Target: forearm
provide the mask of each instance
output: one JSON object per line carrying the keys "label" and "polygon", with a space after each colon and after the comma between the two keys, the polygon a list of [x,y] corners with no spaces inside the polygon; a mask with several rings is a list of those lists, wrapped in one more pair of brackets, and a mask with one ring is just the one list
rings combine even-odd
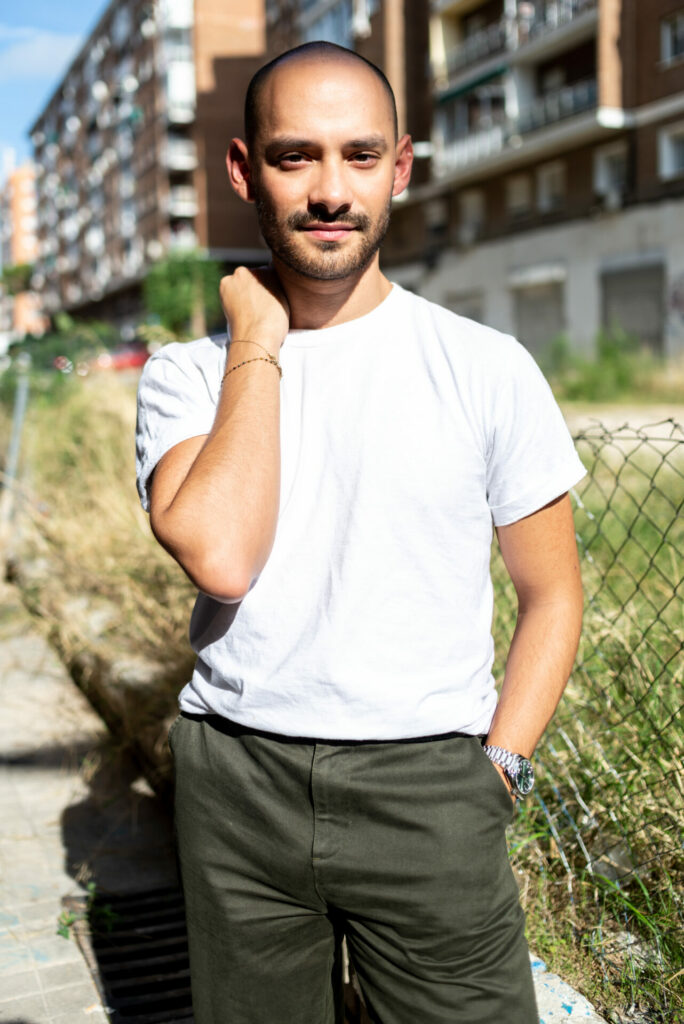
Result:
{"label": "forearm", "polygon": [[520,610],[508,657],[498,705],[486,742],[530,757],[557,707],[573,665],[581,628],[582,598],[578,580],[577,586],[547,602],[540,602]]}
{"label": "forearm", "polygon": [[488,736],[489,743],[528,757],[532,754],[560,699],[573,665],[580,633],[583,602],[581,579],[571,506],[565,494],[530,516],[497,531],[502,556],[515,587],[518,600],[518,615],[516,627],[509,651],[499,702]]}
{"label": "forearm", "polygon": [[[225,377],[212,429],[181,481],[171,481],[166,494],[161,493],[153,504],[152,526],[155,534],[201,590],[224,601],[240,600],[265,564],[273,543],[278,512],[280,481],[280,379],[276,367],[257,357],[264,354],[255,346],[237,342],[230,347],[227,368],[237,367]],[[241,367],[236,365],[247,359],[257,359]]]}

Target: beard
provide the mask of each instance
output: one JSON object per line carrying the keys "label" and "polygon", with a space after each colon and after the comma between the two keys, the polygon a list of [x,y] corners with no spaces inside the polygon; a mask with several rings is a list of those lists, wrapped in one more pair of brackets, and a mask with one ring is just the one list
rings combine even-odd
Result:
{"label": "beard", "polygon": [[[366,214],[331,215],[323,209],[317,214],[300,211],[279,219],[268,198],[263,193],[256,196],[255,203],[259,226],[263,237],[269,249],[284,264],[304,277],[319,280],[341,280],[363,270],[369,265],[383,241],[389,227],[391,197],[375,222]],[[354,241],[346,242],[343,250],[341,242],[316,240],[316,252],[307,251],[300,243],[302,232],[313,223],[329,223],[352,225]]]}

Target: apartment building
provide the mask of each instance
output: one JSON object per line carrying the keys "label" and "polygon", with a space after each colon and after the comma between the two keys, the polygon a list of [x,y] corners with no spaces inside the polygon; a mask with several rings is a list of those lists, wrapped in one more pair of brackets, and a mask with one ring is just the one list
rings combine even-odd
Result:
{"label": "apartment building", "polygon": [[591,351],[599,328],[619,324],[665,355],[684,351],[684,3],[680,0],[433,0],[430,30],[433,114],[432,180],[413,187],[396,207],[385,256],[391,277],[451,308],[516,335],[537,354],[556,336],[565,332],[575,346]]}
{"label": "apartment building", "polygon": [[109,317],[121,323],[135,323],[141,316],[141,283],[152,263],[171,251],[200,248],[213,258],[241,263],[263,257],[263,246],[248,210],[230,193],[225,172],[225,153],[230,136],[240,131],[244,88],[265,53],[265,16],[262,0],[112,0],[30,131],[37,170],[39,256],[35,279],[46,313],[64,309],[86,316]]}
{"label": "apartment building", "polygon": [[[31,163],[26,163],[9,171],[5,183],[0,190],[0,268],[7,268],[22,265],[33,265],[38,253],[35,178],[35,169]],[[28,333],[42,333],[46,323],[40,312],[38,295],[28,290],[12,296],[6,288],[0,286],[0,337],[3,341],[3,349],[6,342],[23,338]]]}

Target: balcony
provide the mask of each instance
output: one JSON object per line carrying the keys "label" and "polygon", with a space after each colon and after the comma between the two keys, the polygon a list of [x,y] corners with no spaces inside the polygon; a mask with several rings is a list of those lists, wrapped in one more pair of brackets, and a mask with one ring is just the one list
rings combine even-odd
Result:
{"label": "balcony", "polygon": [[[519,13],[506,15],[462,39],[459,43],[439,52],[433,51],[433,74],[439,90],[455,84],[453,80],[467,78],[469,73],[483,74],[496,65],[495,58],[505,54],[511,63],[533,63],[550,57],[595,36],[598,19],[598,0],[549,0],[545,3],[528,3],[530,14]],[[478,8],[478,3],[455,0],[433,3],[433,10],[443,16],[444,40],[450,33],[447,27]]]}
{"label": "balcony", "polygon": [[197,233],[189,226],[177,231],[171,231],[169,238],[169,249],[173,251],[194,250],[198,245]]}
{"label": "balcony", "polygon": [[461,106],[460,115],[448,102],[444,104],[436,122],[436,151],[433,166],[436,178],[468,179],[483,169],[512,167],[531,158],[551,157],[558,152],[559,140],[573,138],[577,143],[603,138],[609,130],[598,116],[596,78],[590,78],[545,94],[522,108],[518,118],[506,116],[503,110],[491,110],[483,116],[467,118],[467,129],[464,125],[463,100],[458,98],[451,102]]}
{"label": "balcony", "polygon": [[556,0],[545,4],[537,3],[535,13],[530,17],[516,16],[513,36],[514,60],[524,62],[548,58],[595,35],[598,18],[598,0]]}
{"label": "balcony", "polygon": [[437,150],[435,157],[435,171],[437,176],[478,163],[502,151],[506,140],[506,133],[503,125],[496,125],[485,129],[471,132],[467,136],[444,142]]}
{"label": "balcony", "polygon": [[505,50],[507,37],[505,20],[501,19],[467,37],[456,47],[447,51],[446,56],[446,63],[447,73],[450,78],[458,74],[467,67],[484,60]]}
{"label": "balcony", "polygon": [[448,13],[453,16],[461,17],[472,12],[483,5],[483,0],[432,0],[432,11],[437,14]]}
{"label": "balcony", "polygon": [[179,218],[191,218],[197,215],[198,209],[198,204],[196,190],[191,186],[186,186],[176,186],[171,188],[167,200],[167,211],[170,217]]}
{"label": "balcony", "polygon": [[196,145],[193,140],[187,139],[172,139],[168,139],[164,149],[163,156],[164,164],[168,170],[175,171],[190,171],[195,169],[198,165]]}
{"label": "balcony", "polygon": [[546,34],[574,21],[590,10],[595,10],[597,6],[597,0],[555,0],[555,2],[537,3],[534,15],[530,18],[517,17],[519,44]]}
{"label": "balcony", "polygon": [[188,123],[194,120],[196,99],[195,78],[194,64],[190,61],[171,61],[168,66],[166,74],[166,85],[165,94],[168,120],[172,123]]}
{"label": "balcony", "polygon": [[193,122],[195,118],[195,103],[180,102],[169,100],[166,109],[166,113],[169,124],[188,124]]}
{"label": "balcony", "polygon": [[516,123],[517,132],[521,135],[534,131],[569,117],[594,109],[597,105],[597,79],[590,78],[548,93],[534,100],[529,107],[521,112]]}

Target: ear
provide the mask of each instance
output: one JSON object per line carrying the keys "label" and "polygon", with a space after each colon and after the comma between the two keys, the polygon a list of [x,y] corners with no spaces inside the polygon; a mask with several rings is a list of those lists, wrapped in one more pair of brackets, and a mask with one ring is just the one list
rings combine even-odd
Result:
{"label": "ear", "polygon": [[392,196],[396,196],[403,192],[409,183],[414,156],[412,142],[410,135],[406,134],[400,138],[397,144],[396,149],[394,183],[392,191]]}
{"label": "ear", "polygon": [[226,157],[226,165],[231,186],[240,198],[247,202],[254,202],[254,192],[248,150],[245,142],[238,138],[232,138]]}

